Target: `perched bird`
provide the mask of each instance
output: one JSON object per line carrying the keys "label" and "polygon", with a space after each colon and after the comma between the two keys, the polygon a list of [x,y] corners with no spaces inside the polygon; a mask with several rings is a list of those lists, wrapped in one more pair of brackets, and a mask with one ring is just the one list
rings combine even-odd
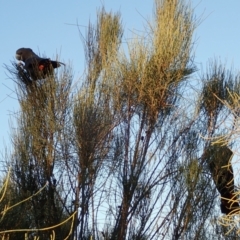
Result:
{"label": "perched bird", "polygon": [[209,164],[209,169],[211,173],[212,177],[217,189],[221,196],[221,202],[220,209],[221,207],[221,212],[228,215],[236,211],[240,211],[238,200],[234,188],[234,175],[231,163],[231,160],[233,156],[233,152],[226,146],[213,145],[208,148],[205,154],[207,160]]}
{"label": "perched bird", "polygon": [[49,75],[49,74],[53,74],[54,69],[66,64],[64,64],[60,62],[51,60],[50,58],[42,58],[40,57],[31,50],[33,49],[27,48],[21,48],[16,51],[16,59],[23,62],[25,64],[20,63],[21,66],[25,69],[32,79],[33,80],[42,79]]}

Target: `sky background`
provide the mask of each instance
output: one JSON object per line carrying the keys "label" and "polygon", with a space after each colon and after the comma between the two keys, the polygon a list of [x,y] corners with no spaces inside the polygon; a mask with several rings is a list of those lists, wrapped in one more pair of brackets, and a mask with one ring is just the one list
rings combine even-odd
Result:
{"label": "sky background", "polygon": [[[130,38],[132,34],[132,30],[143,30],[143,24],[148,20],[152,18],[154,0],[91,0],[87,1],[79,0],[44,0],[40,1],[32,0],[0,0],[0,32],[1,36],[0,53],[0,113],[1,117],[0,124],[0,154],[4,157],[5,150],[5,146],[11,147],[10,138],[11,129],[9,125],[10,119],[14,120],[14,113],[19,111],[18,103],[15,92],[15,83],[8,77],[4,64],[10,65],[11,61],[15,60],[15,53],[18,48],[25,47],[32,48],[34,52],[53,58],[58,54],[63,62],[72,64],[75,81],[79,80],[84,70],[84,56],[83,47],[76,24],[81,25],[80,30],[84,34],[89,22],[95,23],[96,17],[96,11],[104,5],[106,10],[115,12],[120,11],[125,32],[123,37]],[[240,7],[240,0],[234,0],[229,1],[223,0],[214,1],[208,0],[192,0],[191,3],[194,10],[195,17],[200,20],[194,36],[194,43],[195,62],[199,70],[198,75],[204,70],[209,59],[218,58],[230,68],[233,65],[236,71],[240,70],[240,31],[239,29],[240,17],[239,11]]]}

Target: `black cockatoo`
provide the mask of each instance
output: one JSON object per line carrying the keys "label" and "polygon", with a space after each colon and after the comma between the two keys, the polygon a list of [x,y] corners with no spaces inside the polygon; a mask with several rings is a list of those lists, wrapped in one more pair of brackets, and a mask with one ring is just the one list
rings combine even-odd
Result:
{"label": "black cockatoo", "polygon": [[217,189],[221,196],[221,203],[220,207],[222,213],[226,214],[230,214],[240,210],[238,200],[234,188],[234,175],[231,163],[231,160],[233,156],[233,152],[226,146],[214,145],[209,147],[205,153],[205,156],[208,163],[209,169],[211,173],[212,177]]}
{"label": "black cockatoo", "polygon": [[64,64],[60,62],[56,61],[53,61],[49,58],[42,58],[40,57],[31,50],[33,49],[27,48],[21,48],[16,51],[16,59],[25,63],[23,67],[28,73],[32,79],[33,80],[42,79],[46,77],[48,75],[53,73],[53,69],[57,68]]}

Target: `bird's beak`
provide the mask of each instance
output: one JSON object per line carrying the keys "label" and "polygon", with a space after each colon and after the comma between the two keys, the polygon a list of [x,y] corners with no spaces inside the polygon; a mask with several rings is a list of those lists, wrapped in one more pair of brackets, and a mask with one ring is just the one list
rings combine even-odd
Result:
{"label": "bird's beak", "polygon": [[22,59],[21,60],[21,55],[17,54],[15,55],[17,56],[15,56],[17,60],[21,61]]}

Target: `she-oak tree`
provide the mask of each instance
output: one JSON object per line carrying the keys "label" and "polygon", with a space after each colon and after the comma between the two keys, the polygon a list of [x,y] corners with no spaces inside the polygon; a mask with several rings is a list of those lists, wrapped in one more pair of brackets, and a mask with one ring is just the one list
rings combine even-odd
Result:
{"label": "she-oak tree", "polygon": [[[21,71],[14,62],[12,67],[7,67],[17,85],[16,92],[20,105],[20,112],[17,116],[17,127],[12,136],[14,149],[7,164],[12,167],[10,173],[3,181],[1,204],[2,208],[0,227],[1,239],[47,239],[107,239],[112,240],[133,239],[137,240],[152,239],[217,239],[226,234],[226,239],[237,239],[238,235],[238,223],[231,224],[231,219],[238,217],[238,210],[234,209],[234,213],[226,215],[224,225],[219,225],[217,218],[220,214],[220,201],[217,184],[220,178],[214,178],[211,159],[214,154],[214,165],[221,164],[221,153],[222,145],[213,141],[225,135],[224,142],[229,148],[235,146],[230,135],[238,128],[234,121],[228,127],[231,131],[226,130],[224,123],[234,111],[223,103],[235,104],[232,96],[239,93],[238,80],[221,65],[216,62],[210,63],[208,72],[201,77],[202,83],[197,100],[190,98],[192,75],[196,70],[192,52],[193,45],[192,37],[196,24],[191,7],[182,0],[155,0],[154,23],[148,22],[145,34],[141,37],[137,34],[133,40],[127,42],[127,51],[123,47],[123,31],[120,14],[108,13],[103,9],[99,12],[96,25],[89,25],[86,37],[82,38],[85,47],[86,73],[77,92],[72,85],[72,72],[68,65],[63,71],[48,76],[44,79],[33,81],[27,72]],[[238,201],[237,192],[232,192],[233,200],[225,199],[231,207]]]}

